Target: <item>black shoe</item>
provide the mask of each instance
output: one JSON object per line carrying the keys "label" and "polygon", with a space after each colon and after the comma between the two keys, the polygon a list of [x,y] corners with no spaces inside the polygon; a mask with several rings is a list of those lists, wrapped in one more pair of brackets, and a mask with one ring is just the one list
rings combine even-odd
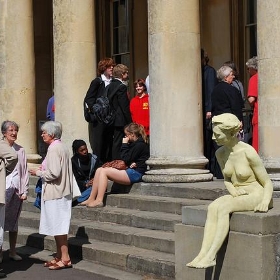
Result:
{"label": "black shoe", "polygon": [[6,278],[7,277],[6,273],[2,272],[0,272],[0,278]]}

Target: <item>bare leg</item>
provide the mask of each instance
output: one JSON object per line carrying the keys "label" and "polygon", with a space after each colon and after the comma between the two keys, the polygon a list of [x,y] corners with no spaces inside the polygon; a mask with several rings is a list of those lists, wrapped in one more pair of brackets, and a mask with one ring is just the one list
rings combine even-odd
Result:
{"label": "bare leg", "polygon": [[55,256],[65,262],[69,261],[70,259],[70,257],[68,251],[68,244],[67,235],[57,235],[59,236],[54,236],[56,242],[57,252],[57,256]]}
{"label": "bare leg", "polygon": [[90,195],[88,199],[81,203],[81,205],[87,205],[88,203],[92,203],[95,199],[97,195],[98,191],[98,189],[100,173],[103,168],[101,167],[97,169],[95,174],[92,186],[92,190]]}
{"label": "bare leg", "polygon": [[102,168],[102,170],[100,170],[98,180],[99,178],[98,185],[98,192],[95,200],[87,203],[87,206],[92,207],[93,207],[99,204],[103,201],[104,195],[106,191],[108,183],[108,179],[109,179],[118,183],[129,185],[130,181],[128,176],[125,170],[118,170],[114,168]]}

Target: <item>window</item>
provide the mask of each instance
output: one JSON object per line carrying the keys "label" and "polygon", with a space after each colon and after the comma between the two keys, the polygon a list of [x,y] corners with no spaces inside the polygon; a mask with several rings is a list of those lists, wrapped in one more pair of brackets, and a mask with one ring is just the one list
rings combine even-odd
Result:
{"label": "window", "polygon": [[112,19],[112,56],[117,64],[121,63],[126,65],[130,68],[130,53],[129,30],[129,0],[113,0]]}
{"label": "window", "polygon": [[248,0],[246,1],[245,22],[245,53],[246,59],[248,59],[252,57],[257,55],[257,0]]}

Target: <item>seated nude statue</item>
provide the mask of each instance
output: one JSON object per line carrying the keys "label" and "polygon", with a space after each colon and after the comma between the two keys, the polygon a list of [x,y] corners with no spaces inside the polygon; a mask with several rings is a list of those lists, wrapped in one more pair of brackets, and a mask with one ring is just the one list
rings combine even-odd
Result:
{"label": "seated nude statue", "polygon": [[206,268],[216,265],[216,256],[218,251],[222,245],[229,231],[229,216],[231,212],[244,211],[267,212],[272,206],[272,198],[273,188],[272,183],[260,158],[253,147],[239,140],[237,136],[242,124],[234,114],[226,113],[213,117],[212,121],[213,127],[213,138],[220,147],[216,152],[216,156],[224,176],[224,182],[229,194],[221,197],[212,202],[208,207],[207,219],[205,226],[202,247],[198,255],[194,260],[187,264],[188,267],[199,268]]}

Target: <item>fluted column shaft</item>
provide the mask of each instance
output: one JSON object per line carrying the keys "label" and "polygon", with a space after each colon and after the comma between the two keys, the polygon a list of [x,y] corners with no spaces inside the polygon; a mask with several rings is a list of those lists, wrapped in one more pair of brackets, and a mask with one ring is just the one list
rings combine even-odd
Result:
{"label": "fluted column shaft", "polygon": [[279,143],[280,133],[280,119],[278,113],[280,109],[280,78],[280,57],[279,53],[280,37],[280,33],[278,32],[280,24],[280,0],[268,0],[264,1],[257,1],[257,23],[258,45],[258,62],[259,84],[259,152],[264,161],[265,165],[273,180],[275,189],[280,190],[280,147]]}
{"label": "fluted column shaft", "polygon": [[200,47],[199,8],[199,0],[179,0],[175,1],[161,0],[149,0],[148,4],[149,60],[150,90],[150,140],[151,156],[148,163],[151,168],[144,177],[144,181],[157,182],[182,182],[211,180],[212,176],[208,171],[204,169],[207,159],[203,156],[202,125],[201,70]]}
{"label": "fluted column shaft", "polygon": [[36,110],[35,87],[35,60],[34,55],[33,22],[32,0],[1,0],[0,3],[0,120],[11,120],[15,121],[20,125],[20,129],[17,142],[25,148],[29,162],[40,158],[37,154],[36,127]]}
{"label": "fluted column shaft", "polygon": [[87,129],[88,125],[83,116],[83,100],[91,81],[96,76],[96,51],[95,30],[94,7],[94,0],[53,0],[54,48],[54,89],[56,112],[56,120],[61,122],[63,126],[63,132],[62,139],[70,148],[73,140],[77,138],[87,140],[88,136]]}

